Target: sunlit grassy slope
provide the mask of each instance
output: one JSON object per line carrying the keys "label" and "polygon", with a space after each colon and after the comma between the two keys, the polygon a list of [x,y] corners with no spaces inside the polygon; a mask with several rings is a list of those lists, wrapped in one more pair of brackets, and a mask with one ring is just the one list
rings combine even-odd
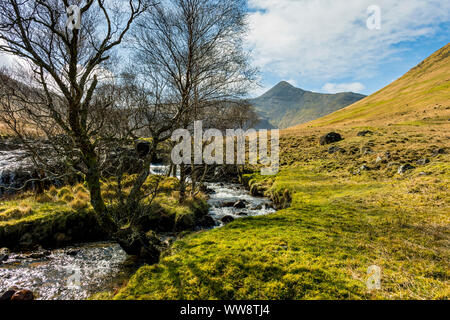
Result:
{"label": "sunlit grassy slope", "polygon": [[446,45],[396,81],[381,90],[362,100],[350,106],[307,124],[301,125],[295,128],[300,129],[310,126],[318,127],[329,126],[356,126],[402,124],[422,125],[446,122],[450,117],[450,44]]}
{"label": "sunlit grassy slope", "polygon": [[[241,219],[219,229],[192,234],[176,242],[172,250],[166,253],[158,265],[143,267],[114,298],[121,299],[450,299],[450,128],[449,114],[450,100],[450,69],[449,44],[396,82],[377,93],[343,110],[308,124],[286,130],[282,133],[280,158],[281,170],[275,178],[248,174],[245,178],[252,190],[262,191],[285,208],[272,215]],[[367,287],[367,267],[376,265],[382,268],[381,290],[370,291]],[[318,143],[320,136],[332,130],[339,132],[345,139],[332,145],[322,146]],[[415,167],[402,174],[398,173],[399,166],[409,164]],[[362,129],[372,131],[365,136],[357,135]]]}
{"label": "sunlit grassy slope", "polygon": [[[176,242],[172,250],[166,253],[158,265],[142,267],[115,298],[120,299],[428,299],[448,299],[450,295],[450,201],[448,190],[450,175],[448,125],[433,125],[424,132],[423,127],[398,127],[372,128],[374,133],[365,137],[357,136],[358,129],[338,130],[346,139],[335,145],[346,152],[328,153],[329,146],[318,146],[318,139],[323,132],[316,130],[283,134],[281,144],[281,172],[275,177],[263,177],[252,175],[246,177],[253,189],[259,186],[280,203],[292,201],[289,207],[268,216],[241,219],[219,229],[192,234]],[[382,289],[378,291],[367,290],[367,267],[378,264],[382,269]],[[399,166],[410,162],[416,168],[403,174],[397,174]],[[428,158],[430,163],[418,166],[417,160]],[[364,164],[368,169],[357,172]]]}

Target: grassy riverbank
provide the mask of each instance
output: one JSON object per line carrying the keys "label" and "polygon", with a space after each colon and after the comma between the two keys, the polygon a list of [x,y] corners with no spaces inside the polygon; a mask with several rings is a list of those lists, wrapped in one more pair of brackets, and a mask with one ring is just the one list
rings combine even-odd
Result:
{"label": "grassy riverbank", "polygon": [[[91,206],[89,193],[83,183],[73,186],[66,186],[58,189],[53,186],[42,194],[36,195],[32,192],[23,193],[15,196],[11,196],[0,201],[0,247],[7,247],[11,249],[32,249],[38,246],[42,246],[47,248],[64,246],[77,243],[103,240],[107,239],[97,222],[94,211]],[[180,206],[177,196],[178,180],[171,178],[165,178],[150,176],[145,185],[146,190],[155,190],[156,183],[159,179],[158,192],[151,204],[147,203],[147,214],[142,215],[140,223],[145,232],[151,230],[168,232],[193,230],[197,224],[202,222],[202,217],[207,214],[208,208],[205,197],[201,194],[195,199],[190,199]],[[113,215],[117,210],[117,184],[113,181],[102,181],[102,194]],[[126,177],[123,182],[125,194],[130,191],[132,178]]]}
{"label": "grassy riverbank", "polygon": [[[317,129],[286,131],[281,140],[281,172],[275,177],[246,176],[254,190],[263,190],[282,206],[291,205],[273,215],[240,219],[220,229],[192,234],[176,242],[171,251],[166,253],[158,265],[142,267],[114,298],[119,299],[446,299],[450,298],[449,273],[450,258],[449,249],[450,203],[448,193],[450,170],[448,137],[444,136],[448,127],[395,126],[391,127],[365,128],[373,132],[363,136],[356,136],[362,128],[340,130],[345,140],[333,145],[340,150],[318,145],[318,137],[327,131]],[[367,267],[378,264],[382,269],[382,290],[369,292],[366,285]],[[399,166],[410,163],[415,168],[398,175]]]}

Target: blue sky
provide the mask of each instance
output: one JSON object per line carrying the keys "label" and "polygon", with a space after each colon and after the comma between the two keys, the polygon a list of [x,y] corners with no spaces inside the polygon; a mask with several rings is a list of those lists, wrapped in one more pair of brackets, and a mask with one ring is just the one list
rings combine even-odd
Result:
{"label": "blue sky", "polygon": [[[450,42],[450,0],[248,0],[250,29],[246,44],[247,48],[251,50],[254,63],[261,71],[261,88],[254,91],[251,95],[259,95],[280,81],[285,80],[302,89],[326,93],[349,91],[370,94],[382,88],[401,76],[434,52]],[[378,16],[367,8],[374,5],[379,8],[380,29],[367,28],[367,20],[374,21]]]}

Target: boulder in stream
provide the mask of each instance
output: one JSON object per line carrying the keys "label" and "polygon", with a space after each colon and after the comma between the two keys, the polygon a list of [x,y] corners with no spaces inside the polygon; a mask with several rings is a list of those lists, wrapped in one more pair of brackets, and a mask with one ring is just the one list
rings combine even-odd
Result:
{"label": "boulder in stream", "polygon": [[10,300],[13,301],[30,301],[34,300],[34,295],[32,291],[25,289],[24,290],[20,290],[15,292],[11,298]]}
{"label": "boulder in stream", "polygon": [[0,249],[0,263],[1,263],[8,260],[10,253],[10,252],[8,248],[4,248]]}
{"label": "boulder in stream", "polygon": [[34,300],[34,295],[32,291],[25,289],[20,290],[16,287],[11,287],[0,295],[0,301],[30,301]]}
{"label": "boulder in stream", "polygon": [[220,220],[225,224],[227,224],[233,222],[235,219],[231,216],[227,215],[229,216],[225,216]]}
{"label": "boulder in stream", "polygon": [[209,215],[205,215],[199,220],[198,225],[201,227],[207,228],[214,227],[216,224],[215,220],[210,216]]}
{"label": "boulder in stream", "polygon": [[242,209],[246,208],[246,202],[244,200],[240,200],[238,201],[235,203],[234,203],[233,207],[237,209]]}

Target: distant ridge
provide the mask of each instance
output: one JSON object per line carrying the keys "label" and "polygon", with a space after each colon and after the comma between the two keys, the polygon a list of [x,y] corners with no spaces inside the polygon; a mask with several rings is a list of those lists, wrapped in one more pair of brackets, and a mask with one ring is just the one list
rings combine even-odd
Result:
{"label": "distant ridge", "polygon": [[352,104],[364,98],[364,95],[349,92],[345,93],[331,94],[325,94],[306,91],[295,87],[285,81],[282,81],[261,96],[250,101],[255,107],[262,119],[274,127],[277,127],[281,129],[310,121],[321,117]]}
{"label": "distant ridge", "polygon": [[403,76],[381,90],[354,104],[317,120],[295,127],[312,126],[316,127],[333,126],[352,126],[405,125],[416,125],[449,124],[450,114],[450,43],[449,43],[413,68]]}

